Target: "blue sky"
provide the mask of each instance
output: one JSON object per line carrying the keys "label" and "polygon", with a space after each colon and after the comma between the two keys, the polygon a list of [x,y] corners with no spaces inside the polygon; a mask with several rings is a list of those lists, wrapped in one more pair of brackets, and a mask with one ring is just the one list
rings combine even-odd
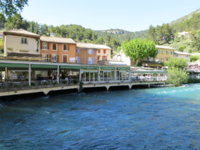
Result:
{"label": "blue sky", "polygon": [[25,7],[22,12],[22,16],[26,19],[30,21],[36,21],[41,24],[55,25],[70,24],[76,24],[81,25],[87,28],[98,30],[114,28],[118,28],[127,30],[132,31],[138,31],[146,29],[151,25],[159,25],[164,23],[168,23],[174,20],[200,8],[200,0],[29,0],[29,5]]}

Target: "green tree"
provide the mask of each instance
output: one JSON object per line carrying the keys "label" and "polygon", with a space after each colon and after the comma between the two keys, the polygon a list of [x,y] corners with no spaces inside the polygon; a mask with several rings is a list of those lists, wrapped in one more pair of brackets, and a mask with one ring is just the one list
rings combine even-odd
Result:
{"label": "green tree", "polygon": [[192,46],[194,51],[200,51],[200,41],[199,43],[200,39],[200,31],[194,31],[196,32],[192,32],[191,37],[192,42],[191,43]]}
{"label": "green tree", "polygon": [[6,15],[9,16],[13,15],[13,14],[17,13],[23,9],[25,5],[29,4],[28,3],[28,0],[0,0],[0,12],[1,12]]}
{"label": "green tree", "polygon": [[169,70],[168,68],[167,75],[167,83],[172,84],[175,86],[179,86],[183,84],[183,83],[187,83],[188,81],[188,75],[184,70],[177,68],[170,68]]}
{"label": "green tree", "polygon": [[178,69],[182,69],[182,70],[186,68],[187,64],[187,61],[183,58],[172,58],[170,59],[165,63],[166,67],[167,65],[169,69],[178,68]]}
{"label": "green tree", "polygon": [[41,27],[41,33],[39,34],[49,36],[50,33],[49,32],[48,26],[45,24],[44,23]]}
{"label": "green tree", "polygon": [[137,64],[144,59],[150,58],[151,57],[155,57],[157,54],[157,50],[155,46],[155,43],[153,41],[140,39],[136,39],[129,41],[125,42],[122,44],[122,48],[126,56],[130,57],[131,60],[133,60],[135,65],[139,65]]}
{"label": "green tree", "polygon": [[8,17],[8,18],[4,26],[5,26],[6,29],[18,29],[23,27],[23,22],[24,24],[23,19],[21,16],[22,15],[17,14],[13,14],[15,15]]}
{"label": "green tree", "polygon": [[0,29],[3,28],[4,28],[4,23],[5,25],[6,20],[5,16],[1,13],[0,14]]}
{"label": "green tree", "polygon": [[148,31],[148,34],[151,40],[152,40],[157,44],[169,44],[174,38],[173,30],[169,24],[163,24],[163,25],[155,27],[151,26],[150,27]]}
{"label": "green tree", "polygon": [[40,25],[36,22],[32,21],[28,23],[29,25],[28,24],[28,29],[27,30],[34,33],[39,34],[40,30]]}

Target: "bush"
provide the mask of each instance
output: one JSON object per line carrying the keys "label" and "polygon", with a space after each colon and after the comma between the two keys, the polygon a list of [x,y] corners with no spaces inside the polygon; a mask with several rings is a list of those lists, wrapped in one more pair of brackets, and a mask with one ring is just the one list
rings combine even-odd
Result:
{"label": "bush", "polygon": [[183,70],[176,68],[171,68],[173,69],[168,69],[167,76],[167,83],[172,84],[175,86],[179,86],[183,84],[188,82],[188,74]]}
{"label": "bush", "polygon": [[165,63],[166,67],[167,65],[169,69],[175,68],[182,69],[186,68],[187,64],[187,61],[183,58],[172,58],[170,59]]}
{"label": "bush", "polygon": [[200,83],[200,79],[190,79],[189,78],[188,83]]}
{"label": "bush", "polygon": [[194,62],[200,59],[200,57],[196,55],[192,55],[191,57],[190,55],[190,61],[193,62]]}

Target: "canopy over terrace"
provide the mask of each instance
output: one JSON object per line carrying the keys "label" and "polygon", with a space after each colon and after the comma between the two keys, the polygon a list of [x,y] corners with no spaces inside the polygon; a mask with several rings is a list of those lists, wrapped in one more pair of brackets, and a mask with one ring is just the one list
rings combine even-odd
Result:
{"label": "canopy over terrace", "polygon": [[[8,74],[7,75],[8,70],[26,70],[28,78],[29,84],[30,86],[31,84],[31,80],[33,76],[33,72],[36,70],[41,72],[50,71],[54,71],[55,74],[56,72],[57,83],[59,83],[60,79],[60,71],[63,70],[71,70],[77,72],[79,72],[79,81],[82,81],[82,74],[87,73],[85,72],[96,73],[96,71],[98,75],[96,76],[100,76],[100,74],[102,71],[104,75],[107,76],[111,76],[111,73],[107,73],[112,71],[115,72],[128,71],[130,71],[130,67],[126,66],[106,66],[88,65],[70,64],[55,63],[41,62],[32,62],[18,61],[0,60],[0,70],[5,72],[5,78],[7,78]],[[99,77],[97,77],[98,81],[99,79]],[[105,75],[105,71],[107,74]]]}
{"label": "canopy over terrace", "polygon": [[131,70],[130,74],[132,82],[133,81],[165,81],[167,78],[167,71],[165,70],[152,70],[148,69],[150,70],[146,69],[137,69],[135,70]]}

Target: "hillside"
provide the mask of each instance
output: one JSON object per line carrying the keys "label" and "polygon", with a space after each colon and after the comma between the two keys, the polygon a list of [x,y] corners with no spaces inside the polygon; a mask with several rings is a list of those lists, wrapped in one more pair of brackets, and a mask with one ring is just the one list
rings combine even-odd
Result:
{"label": "hillside", "polygon": [[103,30],[95,31],[98,35],[102,37],[110,35],[108,36],[110,36],[116,39],[121,42],[132,39],[137,38],[146,38],[147,36],[147,30],[143,31],[133,32],[120,29],[110,29],[106,30]]}
{"label": "hillside", "polygon": [[197,9],[197,10],[191,13],[190,13],[187,15],[175,20],[176,21],[172,21],[170,24],[172,25],[183,22],[186,20],[190,19],[194,16],[192,15],[199,14],[200,13],[200,9]]}
{"label": "hillside", "polygon": [[192,31],[199,30],[200,28],[200,9],[197,10],[187,15],[176,20],[171,22],[170,25],[176,32],[188,31]]}

